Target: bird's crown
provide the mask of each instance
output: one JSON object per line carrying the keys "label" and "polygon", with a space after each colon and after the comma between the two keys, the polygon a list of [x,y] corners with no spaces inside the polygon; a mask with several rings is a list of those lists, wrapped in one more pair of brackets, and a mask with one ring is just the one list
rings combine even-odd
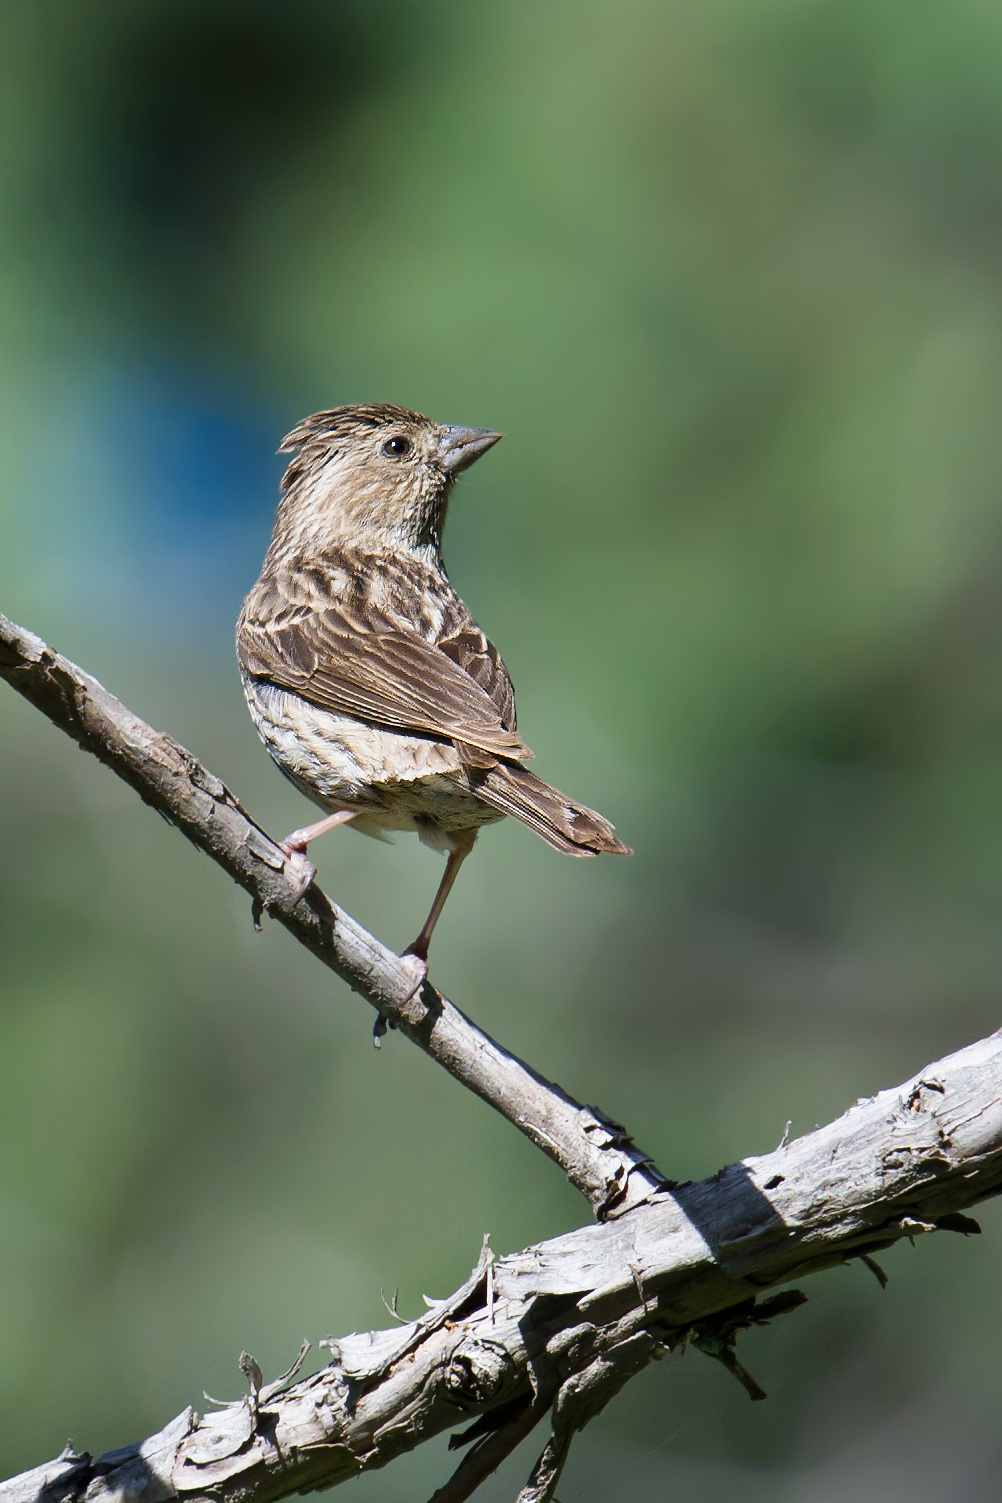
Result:
{"label": "bird's crown", "polygon": [[392,404],[354,404],[317,413],[301,421],[284,439],[278,451],[294,454],[283,477],[276,537],[323,540],[337,535],[378,549],[395,546],[438,550],[449,492],[456,476],[502,436],[492,430],[439,424],[414,410]]}

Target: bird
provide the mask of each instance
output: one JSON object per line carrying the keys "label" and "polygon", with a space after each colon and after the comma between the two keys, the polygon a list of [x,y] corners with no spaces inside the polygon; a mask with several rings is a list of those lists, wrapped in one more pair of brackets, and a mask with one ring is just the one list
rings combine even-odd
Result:
{"label": "bird", "polygon": [[[426,922],[403,956],[414,971],[416,991],[426,978],[431,937],[462,865],[483,826],[514,816],[560,852],[579,857],[631,853],[604,817],[556,790],[524,765],[534,755],[518,734],[513,686],[503,660],[450,583],[441,553],[447,507],[458,476],[497,443],[502,434],[488,429],[440,424],[406,407],[380,403],[341,406],[306,417],[285,437],[278,451],[292,456],[282,478],[274,528],[259,578],[245,599],[237,626],[237,657],[247,706],[260,738],[283,774],[326,815],[278,842],[303,895],[317,873],[305,854],[312,841],[342,823],[383,840],[391,831],[411,831],[448,859]],[[377,1019],[376,1043],[386,1025]]]}

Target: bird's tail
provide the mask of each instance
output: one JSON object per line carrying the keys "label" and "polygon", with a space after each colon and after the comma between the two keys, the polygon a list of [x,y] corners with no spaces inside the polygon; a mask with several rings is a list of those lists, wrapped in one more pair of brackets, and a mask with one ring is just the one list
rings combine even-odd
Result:
{"label": "bird's tail", "polygon": [[632,854],[631,850],[615,836],[612,825],[598,813],[573,801],[521,765],[510,763],[500,763],[487,770],[472,774],[478,797],[507,815],[516,817],[532,829],[558,851],[575,856],[591,856],[599,853]]}

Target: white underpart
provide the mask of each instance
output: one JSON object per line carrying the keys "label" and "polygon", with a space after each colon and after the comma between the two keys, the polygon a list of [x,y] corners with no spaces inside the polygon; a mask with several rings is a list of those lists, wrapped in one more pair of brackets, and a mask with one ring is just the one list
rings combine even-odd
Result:
{"label": "white underpart", "polygon": [[399,734],[316,708],[296,695],[245,676],[244,690],[251,716],[268,751],[286,776],[313,802],[323,809],[357,808],[352,827],[376,836],[387,830],[416,831],[425,843],[440,851],[452,849],[451,832],[471,829],[504,817],[471,793],[455,747],[412,735]]}

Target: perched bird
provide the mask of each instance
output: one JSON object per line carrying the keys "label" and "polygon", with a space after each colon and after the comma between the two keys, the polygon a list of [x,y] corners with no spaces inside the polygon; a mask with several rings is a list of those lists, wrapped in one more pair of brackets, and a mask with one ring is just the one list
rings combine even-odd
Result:
{"label": "perched bird", "polygon": [[260,577],[244,603],[237,630],[237,651],[246,699],[259,734],[283,773],[328,816],[291,834],[281,843],[306,890],[316,871],[303,855],[312,840],[343,822],[375,837],[392,830],[416,831],[424,843],[448,854],[445,872],[426,922],[408,952],[420,983],[426,973],[429,942],[448,895],[481,827],[513,814],[559,851],[576,856],[630,852],[603,817],[554,789],[522,765],[533,754],[517,735],[513,688],[505,665],[449,582],[440,550],[449,496],[458,475],[499,440],[500,434],[479,428],[444,426],[403,407],[377,404],[340,407],[308,417],[285,438],[280,451],[294,454],[283,478],[275,527]]}

